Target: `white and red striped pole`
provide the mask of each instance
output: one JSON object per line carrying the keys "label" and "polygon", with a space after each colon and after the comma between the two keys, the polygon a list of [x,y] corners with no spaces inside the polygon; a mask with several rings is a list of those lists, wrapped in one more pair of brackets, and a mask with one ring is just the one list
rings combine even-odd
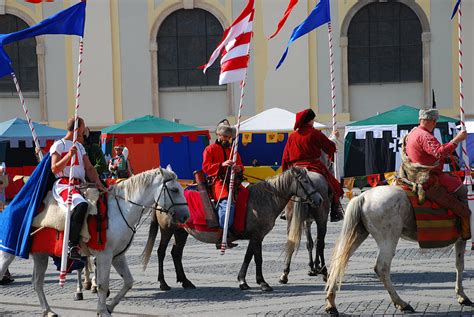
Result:
{"label": "white and red striped pole", "polygon": [[[462,59],[463,55],[462,46],[462,11],[461,9],[462,5],[462,1],[460,1],[458,8],[457,14],[458,18],[458,60],[459,82],[459,98],[460,112],[461,130],[466,131],[465,120],[465,113],[463,103],[464,103],[463,86],[463,74],[462,76],[463,68]],[[464,163],[465,174],[464,183],[468,189],[468,199],[469,207],[472,213],[474,210],[474,199],[473,182],[470,169],[470,163],[468,155],[466,148],[466,141],[461,142],[462,151],[462,155]],[[471,236],[473,231],[474,225],[474,215],[471,214],[470,224],[471,226]],[[474,250],[474,240],[472,240],[471,249]]]}
{"label": "white and red striped pole", "polygon": [[29,111],[26,105],[26,103],[16,76],[14,72],[12,72],[11,75],[12,78],[16,88],[20,101],[22,107],[32,134],[34,145],[35,143],[35,151],[41,161],[43,159],[43,155],[35,129],[32,120],[29,115]]}
{"label": "white and red striped pole", "polygon": [[[235,189],[235,172],[232,167],[229,188],[229,193],[227,202],[223,233],[221,248],[221,255],[224,255],[227,245],[227,238],[229,223],[231,203],[232,203]],[[239,134],[240,128],[242,111],[243,107],[243,100],[245,95],[244,90],[246,85],[247,73],[247,69],[245,75],[245,76],[241,83],[241,92],[239,106],[238,116],[236,128],[236,136],[232,150],[232,159],[235,165],[237,161],[238,143],[240,138]],[[248,57],[249,52],[248,50],[247,55]]]}
{"label": "white and red striped pole", "polygon": [[[332,31],[332,27],[331,22],[328,22],[328,34],[329,56],[330,75],[331,85],[331,96],[332,118],[332,129],[333,135],[337,131],[336,111],[336,90],[335,81],[334,58],[333,50]],[[338,168],[338,161],[337,148],[334,154],[334,174],[335,178],[339,181],[340,174]],[[337,140],[334,141],[337,147]]]}
{"label": "white and red striped pole", "polygon": [[[68,194],[67,203],[67,215],[66,213],[63,241],[61,263],[59,282],[59,286],[63,287],[66,281],[68,256],[68,246],[70,230],[70,220],[72,209],[72,199],[73,175],[73,171],[75,160],[76,154],[71,159],[70,167],[69,180]],[[82,64],[83,48],[83,39],[81,36],[79,44],[79,59],[78,63],[77,84],[76,90],[75,111],[74,118],[75,118],[73,138],[73,146],[75,146],[77,141],[78,119],[78,114],[80,95],[80,91],[81,83],[80,79],[82,72],[81,68]]]}

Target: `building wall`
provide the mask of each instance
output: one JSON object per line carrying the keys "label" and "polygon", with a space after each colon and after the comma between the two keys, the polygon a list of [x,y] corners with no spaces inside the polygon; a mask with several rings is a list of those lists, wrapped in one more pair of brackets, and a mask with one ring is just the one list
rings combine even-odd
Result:
{"label": "building wall", "polygon": [[[156,24],[177,8],[203,8],[214,14],[226,28],[245,6],[247,0],[104,0],[88,2],[80,113],[92,127],[99,128],[127,119],[154,113],[168,119],[177,118],[184,123],[210,127],[225,116],[235,121],[241,94],[239,84],[228,85],[227,89],[214,91],[158,91],[153,58],[156,53]],[[273,31],[287,4],[288,0],[256,0],[256,13],[254,23],[254,39],[251,50],[251,60],[244,102],[244,118],[272,107],[280,107],[294,112],[307,107],[315,108],[319,121],[331,122],[331,100],[327,30],[324,26],[292,44],[286,61],[277,72],[275,68],[285,48],[293,28],[304,20],[314,7],[316,0],[300,1],[279,35],[271,41],[266,40]],[[342,80],[341,26],[348,13],[358,0],[331,1],[336,87],[336,106],[339,124],[343,125],[350,120],[359,120],[402,104],[423,105],[423,83],[408,84],[352,85],[345,91]],[[73,114],[76,89],[77,56],[78,38],[73,36],[44,36],[44,94],[27,98],[33,120],[42,120],[54,126],[63,127],[67,117]],[[455,21],[450,23],[449,16],[455,1],[421,0],[403,0],[412,1],[421,7],[429,22],[431,36],[430,55],[431,86],[435,91],[437,104],[444,114],[455,116],[459,113],[457,62],[457,26]],[[465,109],[468,116],[474,116],[473,75],[474,65],[471,57],[474,50],[473,26],[474,1],[463,1]],[[37,22],[75,3],[71,0],[59,1],[37,5],[26,3],[22,0],[6,0],[0,9],[13,8]],[[22,114],[17,98],[0,96],[0,122]],[[349,109],[343,109],[344,97],[348,99]]]}

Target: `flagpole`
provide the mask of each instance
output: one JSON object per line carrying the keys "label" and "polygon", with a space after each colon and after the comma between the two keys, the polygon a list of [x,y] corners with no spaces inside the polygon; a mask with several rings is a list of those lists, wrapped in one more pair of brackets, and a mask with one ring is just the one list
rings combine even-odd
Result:
{"label": "flagpole", "polygon": [[[235,188],[235,172],[232,166],[229,187],[229,191],[226,209],[222,240],[221,247],[221,255],[224,255],[227,245],[227,238],[229,222],[231,204],[233,200],[233,195]],[[233,157],[232,155],[233,167],[237,161],[238,145],[240,137],[239,132],[240,134],[241,115],[243,107],[243,99],[245,95],[245,90],[246,82],[248,71],[247,72],[248,67],[247,66],[244,78],[241,83],[241,92],[239,106],[238,117],[236,131],[236,136],[233,147],[232,151]],[[247,51],[247,56],[249,56],[249,48]],[[235,211],[235,204],[234,209]]]}
{"label": "flagpole", "polygon": [[[336,89],[335,85],[334,62],[333,48],[332,33],[332,28],[331,21],[328,21],[328,37],[329,53],[330,69],[331,91],[331,95],[332,117],[332,129],[333,135],[337,131],[336,111]],[[338,157],[337,152],[337,140],[335,140],[336,147],[336,151],[334,154],[334,174],[335,178],[339,181]]]}
{"label": "flagpole", "polygon": [[[462,73],[463,69],[462,59],[463,55],[462,48],[462,1],[460,1],[458,8],[458,61],[459,83],[459,98],[460,112],[461,130],[466,132],[465,119],[465,113],[463,104],[464,100],[463,89],[463,77]],[[465,174],[464,183],[467,187],[468,191],[468,202],[471,212],[474,211],[474,199],[473,182],[470,169],[470,163],[468,155],[466,148],[466,141],[464,140],[461,144],[464,166]],[[470,221],[471,232],[473,231],[474,225],[474,215],[471,214]],[[474,240],[471,240],[471,249],[474,250]]]}
{"label": "flagpole", "polygon": [[[60,273],[59,282],[60,288],[64,286],[66,279],[67,272],[68,252],[68,246],[70,230],[70,219],[72,210],[72,199],[73,175],[73,171],[76,155],[72,155],[70,166],[69,181],[67,204],[67,212],[65,220],[65,226],[63,240]],[[79,44],[79,52],[78,67],[77,80],[76,95],[75,106],[74,123],[73,142],[73,146],[75,146],[77,142],[78,118],[78,114],[80,94],[80,88],[81,84],[80,77],[82,72],[81,68],[82,64],[83,48],[83,37],[81,37]]]}
{"label": "flagpole", "polygon": [[13,73],[12,71],[11,76],[15,85],[19,98],[31,132],[32,133],[33,141],[35,145],[35,152],[36,152],[38,156],[40,161],[43,159],[43,155],[35,129],[31,119],[29,115],[29,111],[26,105],[26,103],[17,78],[14,72]]}

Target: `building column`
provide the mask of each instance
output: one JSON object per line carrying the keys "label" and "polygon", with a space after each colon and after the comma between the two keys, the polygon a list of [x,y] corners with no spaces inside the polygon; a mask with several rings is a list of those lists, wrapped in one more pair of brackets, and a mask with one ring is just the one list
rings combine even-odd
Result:
{"label": "building column", "polygon": [[423,85],[424,103],[423,108],[427,109],[432,107],[431,81],[430,55],[431,32],[423,32],[421,36],[422,38],[422,54],[423,76]]}

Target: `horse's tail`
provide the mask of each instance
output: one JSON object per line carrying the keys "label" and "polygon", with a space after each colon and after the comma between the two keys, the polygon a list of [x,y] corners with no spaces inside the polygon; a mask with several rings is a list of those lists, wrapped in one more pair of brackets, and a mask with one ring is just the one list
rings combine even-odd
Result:
{"label": "horse's tail", "polygon": [[325,289],[331,291],[335,289],[336,283],[340,287],[349,259],[352,254],[357,248],[363,240],[367,237],[367,233],[365,229],[361,230],[361,214],[364,201],[364,196],[362,195],[352,199],[348,205],[344,215],[344,220],[340,235],[334,247],[329,274],[329,277]]}
{"label": "horse's tail", "polygon": [[285,251],[285,262],[291,257],[294,252],[299,249],[304,221],[303,212],[303,203],[298,200],[297,202],[293,204],[293,209],[287,241]]}
{"label": "horse's tail", "polygon": [[145,271],[150,259],[158,232],[159,228],[159,225],[157,217],[156,212],[153,212],[153,213],[149,230],[148,239],[145,247],[140,257],[141,259],[142,264],[143,268],[143,271]]}

